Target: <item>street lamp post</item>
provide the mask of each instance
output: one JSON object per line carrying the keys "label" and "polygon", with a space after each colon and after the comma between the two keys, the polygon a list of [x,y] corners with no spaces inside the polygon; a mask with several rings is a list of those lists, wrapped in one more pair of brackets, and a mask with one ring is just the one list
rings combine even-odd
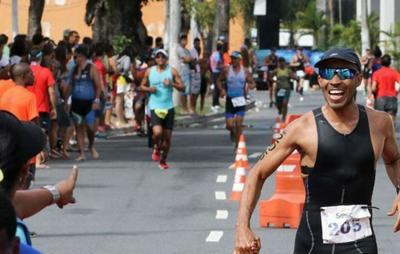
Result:
{"label": "street lamp post", "polygon": [[18,15],[18,0],[12,0],[12,27],[13,37],[15,37],[19,32]]}

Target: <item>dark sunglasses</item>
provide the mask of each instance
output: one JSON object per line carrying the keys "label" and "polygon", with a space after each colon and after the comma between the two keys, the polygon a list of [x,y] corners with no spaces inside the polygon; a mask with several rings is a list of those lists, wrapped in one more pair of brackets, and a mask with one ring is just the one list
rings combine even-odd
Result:
{"label": "dark sunglasses", "polygon": [[325,68],[319,70],[319,74],[323,79],[330,80],[337,74],[340,79],[341,80],[350,79],[354,79],[357,73],[358,72],[354,70],[349,68]]}
{"label": "dark sunglasses", "polygon": [[158,54],[158,56],[157,54],[155,58],[158,59],[156,58],[160,58],[167,59],[165,58],[167,57],[162,54]]}

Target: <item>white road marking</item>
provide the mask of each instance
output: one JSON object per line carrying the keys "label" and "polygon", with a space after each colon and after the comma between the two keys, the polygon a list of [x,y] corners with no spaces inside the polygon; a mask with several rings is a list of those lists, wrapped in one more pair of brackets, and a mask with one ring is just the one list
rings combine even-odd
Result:
{"label": "white road marking", "polygon": [[211,231],[206,239],[206,242],[219,242],[222,237],[224,233],[223,231]]}
{"label": "white road marking", "polygon": [[228,176],[226,175],[218,175],[217,178],[216,182],[219,183],[226,183],[227,179]]}
{"label": "white road marking", "polygon": [[257,158],[262,154],[258,152],[257,152],[252,154],[247,158]]}
{"label": "white road marking", "polygon": [[215,199],[218,200],[226,200],[226,193],[223,191],[215,191]]}
{"label": "white road marking", "polygon": [[229,215],[228,210],[217,210],[216,213],[216,219],[227,219]]}

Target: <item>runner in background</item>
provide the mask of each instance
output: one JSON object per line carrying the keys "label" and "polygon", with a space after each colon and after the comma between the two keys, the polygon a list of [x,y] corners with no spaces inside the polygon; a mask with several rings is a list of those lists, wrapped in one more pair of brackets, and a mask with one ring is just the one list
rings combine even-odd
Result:
{"label": "runner in background", "polygon": [[172,132],[174,125],[174,119],[175,113],[172,94],[174,88],[184,92],[185,88],[178,73],[175,69],[168,64],[168,53],[162,49],[156,50],[155,57],[156,65],[147,70],[142,81],[140,89],[141,91],[149,93],[149,101],[148,106],[151,112],[151,120],[153,136],[153,142],[154,146],[152,156],[152,161],[159,161],[159,168],[163,170],[168,169],[167,158],[171,143]]}
{"label": "runner in background", "polygon": [[291,87],[290,80],[294,78],[295,74],[286,66],[285,58],[280,57],[278,60],[278,68],[271,72],[273,81],[273,93],[275,96],[275,101],[277,109],[282,121],[285,121],[288,110],[288,104],[291,92]]}
{"label": "runner in background", "polygon": [[272,47],[271,51],[270,55],[269,55],[265,58],[264,62],[267,67],[267,72],[265,72],[266,76],[264,76],[264,80],[267,84],[269,92],[269,97],[270,101],[269,105],[270,109],[275,103],[275,95],[273,92],[273,73],[278,66],[278,58],[276,54],[276,49]]}
{"label": "runner in background", "polygon": [[305,66],[309,64],[309,60],[308,60],[307,56],[304,55],[303,50],[300,46],[296,49],[296,53],[292,58],[290,64],[290,65],[293,69],[295,71],[296,77],[296,90],[300,95],[300,101],[304,100],[303,94],[304,86],[305,70]]}
{"label": "runner in background", "polygon": [[[231,65],[226,68],[217,79],[217,86],[220,91],[221,97],[226,97],[225,113],[226,123],[226,129],[229,131],[231,140],[235,143],[235,147],[237,147],[242,130],[242,126],[246,109],[246,96],[247,90],[255,88],[255,83],[249,71],[241,65],[241,53],[235,50],[231,55]],[[223,88],[222,81],[226,79],[226,88]],[[247,82],[248,88],[246,85]]]}

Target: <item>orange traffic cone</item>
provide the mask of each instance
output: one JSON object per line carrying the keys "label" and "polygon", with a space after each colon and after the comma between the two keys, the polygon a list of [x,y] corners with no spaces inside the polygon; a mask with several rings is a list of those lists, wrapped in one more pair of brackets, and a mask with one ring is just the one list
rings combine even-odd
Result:
{"label": "orange traffic cone", "polygon": [[245,142],[243,133],[240,137],[235,160],[235,167],[236,169],[234,182],[231,195],[231,200],[237,201],[240,200],[241,194],[243,190],[247,172],[246,172],[250,167],[250,166],[248,162],[247,151]]}
{"label": "orange traffic cone", "polygon": [[245,135],[241,134],[238,145],[236,154],[235,161],[229,168],[232,169],[237,169],[238,167],[240,168],[249,169],[250,167],[249,163],[248,162],[247,150],[244,136]]}
{"label": "orange traffic cone", "polygon": [[304,205],[305,193],[303,181],[301,177],[300,155],[296,150],[280,165],[276,172],[276,183],[274,196],[267,200],[261,200],[259,206],[259,219],[261,227],[268,227],[272,225],[276,227],[281,228],[288,224],[292,228],[297,228],[300,222],[301,217]]}
{"label": "orange traffic cone", "polygon": [[244,186],[246,179],[246,170],[243,168],[237,168],[235,174],[235,176],[230,199],[234,201],[239,201],[241,197],[242,192],[244,188]]}

